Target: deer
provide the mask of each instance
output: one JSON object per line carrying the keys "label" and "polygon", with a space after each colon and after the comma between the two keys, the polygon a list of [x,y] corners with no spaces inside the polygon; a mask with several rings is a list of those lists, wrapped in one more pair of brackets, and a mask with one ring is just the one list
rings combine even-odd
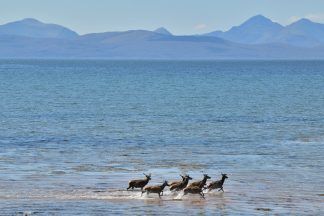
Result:
{"label": "deer", "polygon": [[192,182],[189,186],[193,187],[191,186],[197,186],[201,188],[202,188],[206,185],[207,179],[208,179],[212,178],[206,174],[204,174],[204,176],[202,180],[200,181]]}
{"label": "deer", "polygon": [[159,196],[160,199],[162,195],[163,197],[163,191],[166,186],[170,186],[169,185],[167,181],[164,181],[163,184],[154,186],[147,186],[143,189],[145,190],[142,190],[141,197],[146,191],[147,195],[150,193],[157,193]]}
{"label": "deer", "polygon": [[229,178],[227,176],[227,174],[221,174],[222,176],[221,180],[214,181],[209,184],[207,188],[209,193],[211,190],[220,188],[219,191],[223,191],[224,193],[223,187],[223,183],[224,185],[225,179]]}
{"label": "deer", "polygon": [[170,186],[172,186],[172,185],[181,183],[185,178],[185,176],[184,176],[180,174],[180,175],[182,179],[182,181],[175,181],[170,183]]}
{"label": "deer", "polygon": [[189,194],[187,193],[194,194],[198,194],[204,199],[205,199],[203,191],[203,182],[198,186],[194,186],[190,185],[184,189],[184,193],[183,196]]}
{"label": "deer", "polygon": [[151,174],[147,175],[144,173],[142,174],[144,174],[146,178],[144,179],[133,180],[129,181],[129,185],[127,189],[128,191],[131,187],[132,189],[133,191],[134,189],[135,188],[141,188],[141,191],[143,191],[143,189],[148,183],[151,179]]}
{"label": "deer", "polygon": [[187,187],[189,180],[193,180],[192,179],[189,175],[187,175],[183,177],[183,181],[179,182],[177,182],[174,184],[170,186],[170,190],[173,191],[173,190],[178,191],[180,191]]}

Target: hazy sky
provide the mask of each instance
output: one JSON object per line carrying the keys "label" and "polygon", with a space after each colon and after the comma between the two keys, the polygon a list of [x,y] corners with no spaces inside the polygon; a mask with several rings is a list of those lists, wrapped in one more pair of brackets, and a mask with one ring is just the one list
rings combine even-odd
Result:
{"label": "hazy sky", "polygon": [[115,31],[134,29],[146,29],[151,30],[163,26],[170,30],[173,34],[193,34],[218,30],[226,30],[234,25],[238,25],[250,17],[259,14],[264,15],[282,24],[287,24],[301,17],[305,17],[318,22],[324,22],[324,0],[0,0],[0,24],[25,18],[35,18],[44,22],[60,24],[70,28],[82,34],[92,32]]}

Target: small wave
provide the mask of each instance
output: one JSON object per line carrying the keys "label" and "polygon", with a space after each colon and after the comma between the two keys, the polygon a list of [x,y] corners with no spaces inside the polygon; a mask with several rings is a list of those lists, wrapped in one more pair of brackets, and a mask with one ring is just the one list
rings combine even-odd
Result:
{"label": "small wave", "polygon": [[21,216],[19,215],[24,216],[30,216],[34,213],[31,211],[25,211],[23,212],[18,212],[18,216]]}
{"label": "small wave", "polygon": [[[38,190],[34,191],[30,191],[25,193],[16,194],[16,193],[4,195],[1,196],[0,199],[36,199],[46,199],[69,200],[152,200],[156,199],[159,200],[168,201],[191,200],[200,199],[200,196],[196,195],[189,194],[184,197],[183,191],[177,192],[166,190],[164,192],[160,199],[157,193],[153,193],[147,194],[143,193],[139,190],[130,191],[124,190],[116,190],[118,189],[110,190],[106,190],[102,188],[88,188],[86,189],[77,189],[66,191],[42,191]],[[223,192],[214,191],[209,192],[205,192],[205,195],[212,197],[218,196],[222,196]]]}
{"label": "small wave", "polygon": [[6,196],[7,197],[2,196],[1,199],[15,199],[19,198],[30,199],[46,199],[69,200],[153,200],[170,201],[189,200],[196,199],[200,199],[200,197],[195,195],[188,195],[184,196],[183,192],[175,192],[168,190],[164,191],[163,195],[159,198],[158,194],[152,193],[149,194],[143,193],[139,190],[130,191],[124,190],[110,190],[94,189],[89,190],[83,190],[61,191],[50,191],[42,193],[39,193],[39,191],[35,191],[35,193],[31,193],[22,195],[14,194]]}

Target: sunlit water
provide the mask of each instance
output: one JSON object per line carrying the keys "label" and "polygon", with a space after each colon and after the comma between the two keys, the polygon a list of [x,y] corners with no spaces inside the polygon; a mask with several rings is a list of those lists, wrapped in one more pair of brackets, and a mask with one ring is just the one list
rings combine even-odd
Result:
{"label": "sunlit water", "polygon": [[[96,215],[119,214],[199,214],[203,215],[222,214],[226,215],[239,214],[304,214],[315,215],[324,214],[324,61],[198,61],[194,62],[158,61],[118,61],[0,60],[0,215]],[[229,174],[222,192],[215,191],[206,194],[206,201],[196,195],[183,196],[166,190],[161,200],[154,194],[140,196],[140,191],[126,191],[130,179],[143,177],[142,172],[152,173],[152,181],[148,184],[158,184],[165,180],[180,180],[179,173],[187,173],[196,179],[201,179],[203,173],[208,173],[213,180],[219,179],[222,172]]]}

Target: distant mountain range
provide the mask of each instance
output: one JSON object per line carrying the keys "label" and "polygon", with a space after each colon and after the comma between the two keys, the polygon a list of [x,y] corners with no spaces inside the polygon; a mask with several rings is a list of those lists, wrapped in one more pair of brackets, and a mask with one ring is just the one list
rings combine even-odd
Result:
{"label": "distant mountain range", "polygon": [[23,20],[9,23],[2,25],[0,25],[0,35],[8,35],[23,36],[37,38],[59,38],[63,39],[74,38],[78,36],[79,35],[75,32],[67,28],[54,24],[46,24],[39,21],[35,19],[29,18]]}
{"label": "distant mountain range", "polygon": [[315,23],[306,19],[302,19],[287,26],[280,25],[261,15],[250,18],[239,26],[232,27],[229,31],[215,31],[203,35],[181,36],[172,35],[168,30],[162,27],[154,31],[140,30],[133,30],[121,32],[109,32],[80,35],[65,27],[54,24],[46,24],[34,19],[27,19],[0,25],[0,58],[96,58],[119,59],[324,59],[324,24]]}
{"label": "distant mountain range", "polygon": [[322,45],[324,44],[324,24],[315,23],[311,21],[306,19],[302,19],[287,26],[283,26],[261,15],[257,15],[249,19],[245,22],[239,26],[232,27],[230,30],[224,32],[222,31],[215,31],[204,35],[209,36],[213,36],[223,38],[223,39],[239,43],[252,44],[279,43],[302,47],[312,47]]}

